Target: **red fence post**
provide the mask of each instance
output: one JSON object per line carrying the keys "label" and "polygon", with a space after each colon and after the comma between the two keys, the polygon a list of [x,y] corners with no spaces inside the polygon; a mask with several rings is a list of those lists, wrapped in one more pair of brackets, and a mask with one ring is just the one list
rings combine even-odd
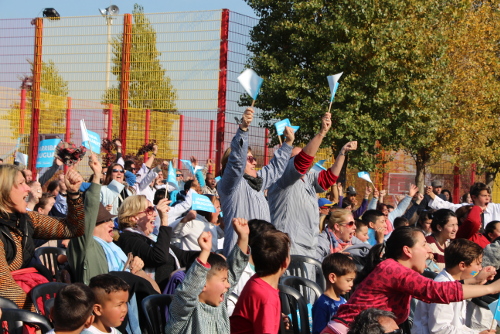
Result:
{"label": "red fence post", "polygon": [[474,184],[475,183],[476,169],[476,164],[472,164],[471,167],[470,181],[470,185]]}
{"label": "red fence post", "polygon": [[[214,138],[215,124],[214,120],[210,120],[210,128],[209,155],[209,159],[213,161],[214,157],[213,155],[214,151]],[[213,173],[213,169],[212,165],[209,165],[208,167],[208,171],[209,173]]]}
{"label": "red fence post", "polygon": [[224,148],[225,117],[226,107],[227,74],[228,50],[229,15],[229,9],[222,9],[221,26],[220,50],[219,71],[218,104],[217,122],[216,149],[216,173],[219,173],[220,169],[220,164]]}
{"label": "red fence post", "polygon": [[[145,144],[147,144],[149,143],[150,133],[150,120],[151,114],[150,109],[146,109],[145,128],[145,136],[144,141],[145,139]],[[145,163],[148,158],[148,154],[147,151],[144,155],[144,161]]]}
{"label": "red fence post", "polygon": [[263,166],[268,165],[269,161],[268,153],[269,135],[269,129],[267,128],[265,128],[264,149],[264,162]]}
{"label": "red fence post", "polygon": [[20,126],[19,133],[20,135],[24,134],[25,121],[26,101],[26,89],[21,89],[20,109]]}
{"label": "red fence post", "polygon": [[111,141],[112,137],[112,130],[113,118],[112,120],[113,114],[113,104],[109,104],[109,108],[107,111],[108,116],[107,133],[107,139]]}
{"label": "red fence post", "polygon": [[[66,142],[70,142],[71,140],[71,122],[72,116],[71,118],[72,101],[71,97],[67,97],[66,119],[66,127],[65,140]],[[64,173],[66,173],[68,169],[68,165],[64,165]]]}
{"label": "red fence post", "polygon": [[[179,122],[179,135],[178,154],[178,158],[179,160],[182,159],[183,143],[183,136],[184,120],[184,116],[182,115],[180,115]],[[178,163],[178,167],[180,164],[180,160]]]}
{"label": "red fence post", "polygon": [[122,152],[125,156],[126,151],[127,135],[128,113],[129,88],[130,78],[130,68],[132,27],[132,14],[125,14],[124,17],[123,43],[122,48],[122,59],[121,82],[120,107],[121,114],[120,117],[120,127],[119,131],[120,133],[119,138],[122,144]]}
{"label": "red fence post", "polygon": [[461,203],[459,202],[460,196],[460,171],[458,166],[454,166],[454,179],[453,198],[453,202],[456,204]]}
{"label": "red fence post", "polygon": [[40,110],[40,97],[41,83],[42,61],[43,22],[43,18],[35,18],[35,44],[34,51],[33,74],[32,97],[32,111],[31,128],[28,164],[29,169],[32,171],[33,177],[36,180],[36,163],[39,141],[39,132]]}

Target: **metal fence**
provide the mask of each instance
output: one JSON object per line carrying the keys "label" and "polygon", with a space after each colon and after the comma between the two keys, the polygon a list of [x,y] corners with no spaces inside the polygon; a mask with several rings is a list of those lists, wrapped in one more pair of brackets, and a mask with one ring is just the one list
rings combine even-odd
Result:
{"label": "metal fence", "polygon": [[[249,56],[247,45],[250,41],[249,32],[258,20],[225,9],[213,11],[145,14],[139,10],[134,13],[114,16],[64,17],[56,20],[45,18],[0,20],[0,156],[11,162],[13,152],[17,150],[29,156],[28,166],[34,171],[39,140],[47,135],[57,135],[76,144],[81,144],[80,119],[85,119],[88,129],[97,133],[103,138],[120,138],[127,154],[135,154],[140,147],[151,140],[156,140],[160,148],[158,156],[163,159],[196,157],[202,162],[210,158],[218,163],[234,134],[243,108],[237,104],[244,91],[237,80]],[[414,179],[415,169],[413,161],[400,152],[394,153],[395,160],[371,174],[376,186],[388,189],[390,195],[403,192]],[[426,182],[436,178],[442,180],[447,188],[457,188],[461,194],[475,178],[473,173],[460,173],[445,163],[440,163],[428,173]],[[250,128],[250,144],[260,165],[267,163],[276,148],[268,148],[268,131],[258,126],[260,111],[256,110],[255,126]],[[347,182],[361,188],[366,185],[356,177],[356,171],[348,170]],[[333,163],[331,149],[322,149],[317,159],[327,159],[326,167]]]}

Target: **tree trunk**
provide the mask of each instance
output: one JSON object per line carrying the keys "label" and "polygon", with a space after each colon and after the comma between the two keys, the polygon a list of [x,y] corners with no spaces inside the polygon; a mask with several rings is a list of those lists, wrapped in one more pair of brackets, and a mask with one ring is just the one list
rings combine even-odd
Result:
{"label": "tree trunk", "polygon": [[496,171],[494,172],[487,172],[486,175],[486,185],[490,187],[491,188],[493,188],[495,179],[497,174],[497,173]]}
{"label": "tree trunk", "polygon": [[417,187],[418,187],[421,194],[425,194],[424,184],[425,180],[425,163],[419,159],[417,159],[416,164],[416,170],[415,183]]}

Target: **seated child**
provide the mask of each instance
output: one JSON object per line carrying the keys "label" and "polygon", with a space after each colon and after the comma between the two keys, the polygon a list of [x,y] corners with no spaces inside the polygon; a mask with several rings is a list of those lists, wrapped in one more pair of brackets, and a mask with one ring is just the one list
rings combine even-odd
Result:
{"label": "seated child", "polygon": [[368,233],[369,238],[368,241],[372,246],[383,242],[384,240],[385,233],[387,230],[386,217],[381,211],[377,210],[368,210],[363,214],[362,219],[366,223],[367,223],[369,228]]}
{"label": "seated child", "polygon": [[252,242],[252,250],[251,254],[255,267],[256,274],[252,276],[243,289],[236,304],[233,314],[230,318],[231,334],[269,333],[278,333],[280,328],[281,308],[278,286],[280,278],[286,270],[290,262],[290,239],[287,234],[277,230],[268,230],[255,238]]}
{"label": "seated child", "polygon": [[[412,334],[426,334],[433,333],[442,334],[457,333],[476,334],[479,332],[470,328],[465,325],[466,307],[466,300],[458,302],[454,302],[449,304],[427,304],[423,302],[418,302],[415,312]],[[434,280],[440,282],[460,280],[464,280],[472,277],[482,269],[483,250],[480,246],[473,242],[465,239],[455,239],[445,250],[445,267]],[[484,334],[495,333],[495,331],[484,330],[479,334]]]}
{"label": "seated child", "polygon": [[83,329],[88,327],[92,324],[94,317],[92,313],[95,300],[94,295],[91,289],[85,285],[80,283],[76,283],[65,286],[57,293],[54,301],[54,305],[50,312],[50,315],[54,323],[54,329],[48,332],[47,334],[59,334],[63,333],[70,334],[77,334],[81,333]]}
{"label": "seated child", "polygon": [[346,299],[341,296],[351,290],[356,274],[356,266],[353,260],[343,253],[334,253],[326,256],[322,263],[322,268],[323,274],[326,280],[326,291],[318,299],[314,304],[312,309],[313,325],[313,334],[319,334],[327,325],[331,319],[337,312],[339,306],[346,303]]}
{"label": "seated child", "polygon": [[409,220],[407,218],[403,217],[398,217],[394,219],[393,225],[394,229],[398,227],[405,226],[409,226]]}
{"label": "seated child", "polygon": [[363,244],[371,245],[368,241],[369,238],[368,233],[368,224],[362,220],[360,219],[356,219],[356,227],[355,234],[352,238],[351,241],[352,245]]}
{"label": "seated child", "polygon": [[121,332],[115,328],[120,326],[124,320],[128,310],[127,305],[129,294],[129,285],[119,277],[108,274],[101,274],[90,279],[89,286],[94,293],[96,301],[94,308],[94,312],[95,318],[93,324],[82,333],[87,334],[93,333],[96,334],[106,333],[121,334]]}
{"label": "seated child", "polygon": [[212,233],[204,231],[198,239],[201,251],[197,259],[189,269],[183,282],[177,287],[171,304],[169,308],[169,319],[165,329],[165,333],[215,333],[226,334],[230,333],[229,318],[226,304],[227,294],[231,287],[236,283],[247,264],[249,256],[249,249],[248,245],[249,231],[246,219],[234,218],[232,224],[238,236],[237,244],[230,253],[227,262],[219,255],[210,253],[212,245]]}

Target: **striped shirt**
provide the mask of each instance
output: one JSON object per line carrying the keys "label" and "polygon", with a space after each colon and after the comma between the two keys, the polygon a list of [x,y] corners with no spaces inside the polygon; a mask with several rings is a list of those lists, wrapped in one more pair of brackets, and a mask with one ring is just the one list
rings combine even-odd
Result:
{"label": "striped shirt", "polygon": [[264,194],[264,191],[280,178],[284,171],[291,154],[292,147],[285,143],[275,153],[273,158],[268,165],[264,167],[256,174],[264,180],[260,192],[251,188],[243,177],[247,161],[248,143],[248,132],[238,129],[236,134],[231,143],[231,152],[221,180],[217,183],[217,189],[219,193],[225,226],[224,251],[224,255],[228,255],[236,243],[237,236],[233,229],[232,222],[232,218],[257,219],[265,220],[270,222],[271,218],[268,203]]}

